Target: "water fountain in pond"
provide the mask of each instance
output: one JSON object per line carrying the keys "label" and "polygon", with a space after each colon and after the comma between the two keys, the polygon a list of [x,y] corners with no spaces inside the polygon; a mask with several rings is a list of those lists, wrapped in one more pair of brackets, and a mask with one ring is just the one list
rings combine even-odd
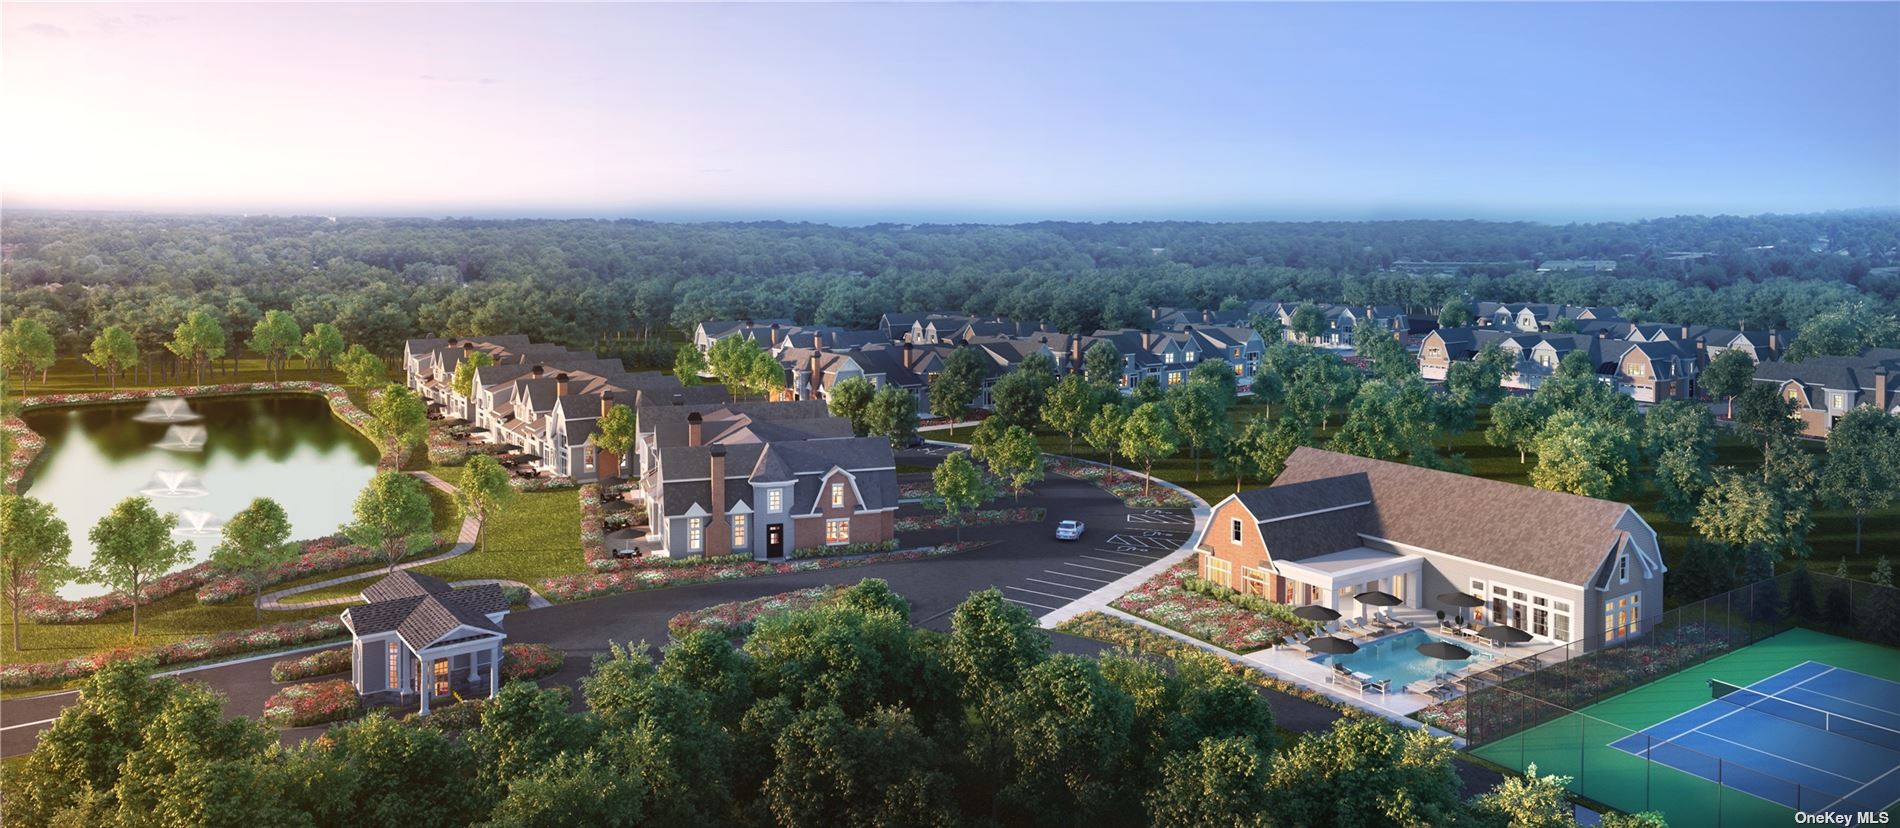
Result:
{"label": "water fountain in pond", "polygon": [[152,480],[139,490],[141,494],[153,497],[164,497],[179,498],[202,497],[209,494],[198,475],[190,471],[178,470],[160,470],[154,474]]}
{"label": "water fountain in pond", "polygon": [[187,401],[183,398],[168,397],[152,399],[142,412],[134,417],[136,421],[155,423],[171,423],[186,422],[200,419],[200,415],[191,410]]}
{"label": "water fountain in pond", "polygon": [[202,426],[188,426],[174,425],[167,428],[164,436],[154,447],[172,451],[203,451],[206,439],[206,429]]}
{"label": "water fountain in pond", "polygon": [[182,510],[178,513],[181,524],[173,530],[174,534],[194,538],[214,537],[221,534],[223,523],[214,513],[198,510]]}

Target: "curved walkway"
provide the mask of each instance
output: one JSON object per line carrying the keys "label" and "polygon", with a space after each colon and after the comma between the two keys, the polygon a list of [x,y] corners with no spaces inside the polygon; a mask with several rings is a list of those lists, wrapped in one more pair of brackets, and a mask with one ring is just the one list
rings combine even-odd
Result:
{"label": "curved walkway", "polygon": [[[341,597],[284,604],[281,599],[298,594],[356,581],[379,577],[390,572],[386,569],[347,575],[267,593],[257,598],[257,606],[266,611],[287,611],[356,603],[359,599],[352,597]],[[433,556],[397,564],[395,569],[409,569],[444,561],[466,553],[472,549],[478,535],[478,523],[472,518],[466,518],[459,530],[456,543],[447,551]],[[452,495],[457,491],[454,486],[428,472],[414,471],[408,473],[434,488]],[[541,597],[530,591],[530,603]]]}

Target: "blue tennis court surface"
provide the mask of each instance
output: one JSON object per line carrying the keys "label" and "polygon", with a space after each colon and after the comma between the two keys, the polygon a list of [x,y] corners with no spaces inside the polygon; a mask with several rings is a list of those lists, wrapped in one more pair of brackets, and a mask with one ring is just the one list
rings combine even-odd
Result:
{"label": "blue tennis court surface", "polygon": [[1613,747],[1803,812],[1849,812],[1887,810],[1900,800],[1900,684],[1809,660],[1744,688],[1723,685],[1711,686],[1718,698],[1612,743]]}

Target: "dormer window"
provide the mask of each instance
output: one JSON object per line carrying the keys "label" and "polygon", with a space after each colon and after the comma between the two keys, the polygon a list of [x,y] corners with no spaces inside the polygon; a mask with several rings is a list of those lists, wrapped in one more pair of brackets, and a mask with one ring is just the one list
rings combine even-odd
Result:
{"label": "dormer window", "polygon": [[830,488],[830,504],[832,508],[842,508],[845,504],[845,487],[843,483],[839,482],[833,482]]}
{"label": "dormer window", "polygon": [[1628,583],[1628,553],[1625,551],[1618,554],[1617,570],[1619,583]]}
{"label": "dormer window", "polygon": [[1174,362],[1174,353],[1168,353],[1164,355],[1164,362],[1170,364]]}

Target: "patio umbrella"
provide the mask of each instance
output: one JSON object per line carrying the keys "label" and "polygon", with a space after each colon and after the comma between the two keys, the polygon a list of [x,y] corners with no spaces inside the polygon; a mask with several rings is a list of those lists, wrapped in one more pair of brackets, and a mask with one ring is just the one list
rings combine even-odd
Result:
{"label": "patio umbrella", "polygon": [[1471,652],[1455,644],[1434,640],[1418,646],[1416,650],[1421,654],[1431,658],[1443,660],[1461,660],[1470,657]]}
{"label": "patio umbrella", "polygon": [[1469,608],[1484,606],[1483,599],[1464,593],[1455,592],[1437,595],[1438,600],[1451,606]]}
{"label": "patio umbrella", "polygon": [[1331,636],[1320,636],[1306,642],[1306,646],[1314,653],[1341,655],[1356,652],[1359,648],[1357,644],[1351,641]]}
{"label": "patio umbrella", "polygon": [[1382,591],[1370,591],[1357,594],[1354,599],[1363,604],[1378,606],[1396,606],[1403,603],[1402,599]]}
{"label": "patio umbrella", "polygon": [[1302,619],[1318,622],[1327,622],[1340,618],[1340,613],[1332,609],[1318,605],[1304,605],[1293,610],[1293,614]]}
{"label": "patio umbrella", "polygon": [[1480,636],[1500,643],[1509,644],[1523,643],[1531,640],[1532,636],[1527,632],[1517,628],[1506,625],[1489,625],[1480,630]]}

